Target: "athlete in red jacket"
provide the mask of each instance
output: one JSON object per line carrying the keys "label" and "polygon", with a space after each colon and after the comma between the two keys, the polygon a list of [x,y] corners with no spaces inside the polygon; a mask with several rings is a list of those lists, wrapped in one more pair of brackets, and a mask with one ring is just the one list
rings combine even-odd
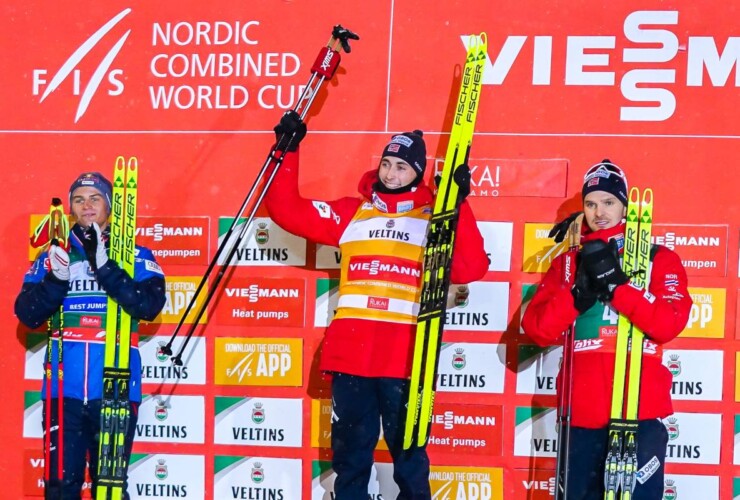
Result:
{"label": "athlete in red jacket", "polygon": [[[686,272],[678,255],[666,247],[653,245],[648,290],[638,287],[622,272],[617,255],[605,247],[596,259],[580,256],[575,285],[571,288],[562,283],[563,256],[556,257],[538,288],[522,319],[522,326],[526,334],[542,347],[562,343],[562,335],[575,321],[576,327],[573,364],[571,414],[571,443],[568,499],[602,499],[607,439],[606,427],[609,421],[614,371],[617,321],[621,313],[646,334],[640,389],[638,443],[638,468],[643,468],[642,482],[638,480],[633,499],[662,499],[663,467],[666,453],[667,435],[664,425],[657,419],[666,417],[673,412],[670,395],[672,376],[661,363],[661,345],[675,338],[686,326],[692,304],[687,288]],[[583,189],[584,224],[581,244],[601,240],[622,253],[627,199],[627,183],[623,172],[607,159],[586,172]]]}
{"label": "athlete in red jacket", "polygon": [[[433,198],[431,190],[422,183],[426,162],[426,150],[421,130],[395,135],[384,149],[379,167],[362,175],[359,186],[360,197],[347,197],[332,201],[309,200],[300,196],[298,186],[298,144],[305,134],[305,126],[295,112],[287,112],[276,129],[279,151],[285,151],[283,161],[265,198],[266,206],[271,218],[283,229],[313,242],[341,247],[339,295],[336,313],[326,332],[321,354],[320,369],[332,374],[332,432],[333,468],[337,475],[334,487],[336,500],[367,498],[367,489],[382,418],[384,435],[394,462],[394,477],[403,499],[430,499],[429,464],[424,448],[403,451],[403,426],[421,284],[423,254]],[[467,202],[462,201],[456,234],[451,271],[451,282],[463,284],[483,278],[488,268],[488,260],[475,219]],[[455,179],[464,198],[470,191],[470,172],[466,165],[456,169]],[[293,140],[281,144],[280,136]]]}

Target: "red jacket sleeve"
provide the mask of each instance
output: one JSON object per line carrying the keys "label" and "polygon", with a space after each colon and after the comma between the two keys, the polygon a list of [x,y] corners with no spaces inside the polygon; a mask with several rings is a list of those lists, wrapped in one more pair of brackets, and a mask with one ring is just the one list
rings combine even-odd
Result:
{"label": "red jacket sleeve", "polygon": [[525,333],[540,346],[559,344],[562,333],[571,326],[579,314],[573,304],[573,298],[569,288],[563,284],[562,271],[563,255],[559,255],[552,263],[535,293],[522,318],[522,327]]}
{"label": "red jacket sleeve", "polygon": [[488,272],[489,262],[484,246],[483,238],[478,227],[473,213],[467,201],[463,201],[459,208],[459,217],[456,230],[450,277],[451,283],[464,284],[479,280]]}
{"label": "red jacket sleeve", "polygon": [[653,259],[649,285],[647,291],[630,283],[616,287],[611,305],[631,321],[653,340],[660,344],[670,341],[678,335],[686,327],[693,302],[689,294],[687,275],[678,255],[666,247],[659,246]]}
{"label": "red jacket sleeve", "polygon": [[348,197],[333,201],[312,200],[302,197],[299,192],[298,181],[298,174],[299,152],[290,152],[285,155],[284,159],[269,188],[264,199],[265,205],[269,215],[282,229],[313,242],[334,246],[339,246],[339,239],[346,228],[360,203],[359,198]]}

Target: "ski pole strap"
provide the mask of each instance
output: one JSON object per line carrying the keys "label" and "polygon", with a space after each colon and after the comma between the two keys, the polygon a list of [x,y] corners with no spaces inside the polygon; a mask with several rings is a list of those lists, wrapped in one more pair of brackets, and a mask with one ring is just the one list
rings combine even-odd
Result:
{"label": "ski pole strap", "polygon": [[338,40],[346,53],[351,53],[351,48],[349,44],[349,39],[355,40],[359,40],[359,36],[356,34],[345,28],[340,25],[335,25],[332,31],[332,38]]}

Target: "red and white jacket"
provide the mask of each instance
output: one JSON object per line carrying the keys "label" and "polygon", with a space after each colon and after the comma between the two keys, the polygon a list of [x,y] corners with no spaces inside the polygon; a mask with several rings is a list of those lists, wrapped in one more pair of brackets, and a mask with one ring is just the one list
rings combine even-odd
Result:
{"label": "red and white jacket", "polygon": [[[624,315],[646,334],[640,390],[639,419],[664,418],[672,413],[671,392],[672,375],[661,363],[660,346],[676,337],[686,327],[692,303],[687,287],[687,278],[685,270],[678,255],[666,247],[658,246],[651,263],[648,290],[641,289],[630,282],[616,288],[610,305],[597,304],[580,316],[573,304],[574,300],[569,287],[563,284],[562,277],[563,254],[556,258],[542,280],[522,319],[522,327],[526,334],[540,346],[562,344],[562,334],[576,321],[576,345],[574,350],[571,412],[573,425],[588,428],[603,428],[609,423],[615,359],[614,350],[617,313]],[[624,237],[624,223],[613,228],[594,232],[586,230],[581,241],[619,239]]]}
{"label": "red and white jacket", "polygon": [[[374,192],[372,186],[378,179],[376,169],[364,174],[359,185],[360,197],[346,197],[331,201],[310,200],[300,196],[298,186],[298,167],[299,153],[287,153],[265,197],[265,204],[271,218],[284,230],[315,243],[341,247],[339,298],[337,312],[325,334],[319,366],[321,371],[346,373],[359,376],[404,378],[409,377],[420,290],[423,254],[433,195],[429,187],[421,185],[409,192],[393,195]],[[487,271],[489,263],[481,235],[469,205],[462,202],[455,240],[451,272],[451,282],[462,284],[481,279]]]}

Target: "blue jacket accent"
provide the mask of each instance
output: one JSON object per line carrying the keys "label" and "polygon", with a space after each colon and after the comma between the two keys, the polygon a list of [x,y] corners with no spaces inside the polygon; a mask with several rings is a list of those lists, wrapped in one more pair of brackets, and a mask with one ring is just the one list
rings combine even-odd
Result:
{"label": "blue jacket accent", "polygon": [[[94,272],[87,259],[82,243],[73,230],[70,234],[70,281],[61,281],[47,270],[48,252],[42,252],[25,275],[22,288],[15,302],[15,314],[23,324],[34,329],[41,325],[63,305],[65,334],[63,344],[64,380],[64,397],[86,400],[102,398],[102,377],[104,361],[105,321],[107,314],[107,297],[111,296],[132,318],[132,332],[136,331],[138,320],[151,321],[159,314],[166,302],[164,275],[151,251],[144,247],[136,246],[133,279],[115,263],[110,261]],[[129,399],[133,402],[141,402],[141,360],[138,348],[132,346],[130,352],[131,381]],[[57,396],[56,372],[57,368],[57,343],[52,347],[52,398]],[[44,382],[41,397],[45,397],[46,387]]]}

